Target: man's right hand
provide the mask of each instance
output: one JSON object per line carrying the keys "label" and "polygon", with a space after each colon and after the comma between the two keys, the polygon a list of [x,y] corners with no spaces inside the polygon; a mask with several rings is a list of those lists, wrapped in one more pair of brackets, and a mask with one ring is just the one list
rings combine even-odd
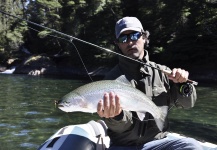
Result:
{"label": "man's right hand", "polygon": [[120,104],[120,100],[119,96],[115,94],[112,92],[108,93],[105,93],[102,101],[102,99],[101,99],[98,104],[97,107],[97,112],[100,117],[111,118],[112,118],[118,115],[122,112],[122,109]]}

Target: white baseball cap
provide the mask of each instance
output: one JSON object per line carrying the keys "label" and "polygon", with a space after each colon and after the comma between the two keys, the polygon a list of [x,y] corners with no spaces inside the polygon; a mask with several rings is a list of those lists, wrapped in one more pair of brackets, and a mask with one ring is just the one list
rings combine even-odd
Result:
{"label": "white baseball cap", "polygon": [[115,34],[117,39],[121,34],[122,33],[125,31],[130,30],[141,32],[145,31],[143,29],[143,27],[140,21],[135,17],[125,17],[117,21],[115,28]]}

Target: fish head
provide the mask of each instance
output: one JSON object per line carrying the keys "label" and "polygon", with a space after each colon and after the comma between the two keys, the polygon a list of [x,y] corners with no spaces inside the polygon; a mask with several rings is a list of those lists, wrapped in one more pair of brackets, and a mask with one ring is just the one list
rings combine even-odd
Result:
{"label": "fish head", "polygon": [[83,97],[76,93],[70,92],[72,93],[70,93],[66,95],[61,99],[59,100],[57,104],[59,109],[63,110],[61,111],[70,112],[87,112],[88,110],[87,111],[88,107],[88,104],[84,97]]}

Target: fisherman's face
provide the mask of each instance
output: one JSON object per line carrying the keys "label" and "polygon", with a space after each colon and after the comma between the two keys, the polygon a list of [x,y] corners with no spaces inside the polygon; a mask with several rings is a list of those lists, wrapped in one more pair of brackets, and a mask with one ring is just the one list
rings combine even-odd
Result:
{"label": "fisherman's face", "polygon": [[[146,41],[145,37],[142,35],[137,39],[139,40],[131,40],[128,36],[127,41],[123,43],[117,42],[117,44],[120,49],[124,55],[134,59],[142,59],[144,56],[144,45]],[[135,32],[136,31],[127,30],[129,31],[125,31],[119,36],[121,37],[123,35],[128,35],[130,34]]]}

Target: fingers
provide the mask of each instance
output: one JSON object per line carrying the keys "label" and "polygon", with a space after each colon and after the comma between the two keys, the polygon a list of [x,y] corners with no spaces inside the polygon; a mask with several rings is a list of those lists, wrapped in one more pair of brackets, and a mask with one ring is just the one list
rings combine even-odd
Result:
{"label": "fingers", "polygon": [[119,115],[121,113],[122,109],[120,102],[120,99],[118,95],[115,95],[116,102],[115,100],[116,104],[115,114],[116,116]]}
{"label": "fingers", "polygon": [[109,98],[108,93],[106,93],[104,94],[103,103],[103,117],[108,118],[109,102],[108,103]]}
{"label": "fingers", "polygon": [[116,116],[120,114],[122,110],[120,104],[120,98],[112,92],[108,93],[105,93],[103,99],[104,100],[100,100],[97,106],[97,112],[100,117],[111,118]]}
{"label": "fingers", "polygon": [[109,111],[109,115],[107,116],[111,117],[114,117],[115,115],[116,108],[115,101],[115,96],[113,92],[111,92],[110,94],[109,92],[110,105],[110,109],[107,111]]}
{"label": "fingers", "polygon": [[103,100],[101,99],[98,103],[97,108],[97,112],[100,117],[104,117],[103,114],[104,116],[103,105]]}
{"label": "fingers", "polygon": [[172,82],[178,83],[182,83],[187,81],[188,80],[189,72],[184,70],[185,69],[178,68],[174,68],[172,71],[171,75],[167,76],[170,77],[168,78],[174,81]]}

